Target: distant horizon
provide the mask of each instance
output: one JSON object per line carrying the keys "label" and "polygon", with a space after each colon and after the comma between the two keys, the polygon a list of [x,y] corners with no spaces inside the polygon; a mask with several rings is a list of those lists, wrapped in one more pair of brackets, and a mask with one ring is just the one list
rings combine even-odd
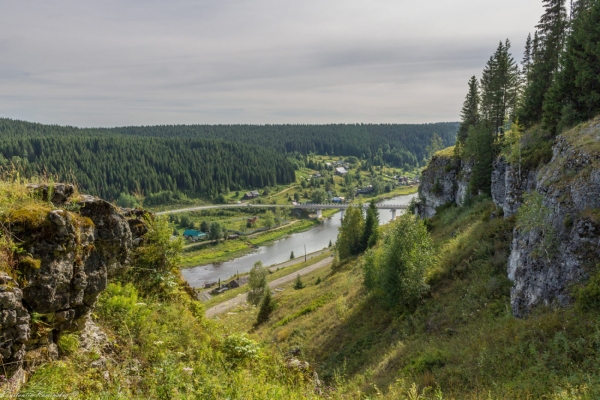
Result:
{"label": "distant horizon", "polygon": [[514,59],[521,60],[527,34],[533,32],[543,11],[542,0],[458,0],[451,2],[435,0],[420,4],[406,0],[347,0],[284,2],[275,0],[233,1],[205,0],[174,0],[167,3],[136,0],[92,2],[31,0],[4,4],[0,18],[0,111],[19,120],[88,127],[150,126],[172,124],[276,124],[393,123],[408,124],[458,120],[470,76],[479,75],[500,42],[510,38]]}
{"label": "distant horizon", "polygon": [[0,116],[0,120],[4,119],[21,122],[51,126],[66,127],[80,129],[113,129],[133,127],[177,126],[240,126],[244,125],[253,126],[316,126],[339,125],[424,125],[447,124],[459,124],[461,121],[435,121],[437,122],[409,123],[395,122],[385,123],[371,122],[367,123],[363,122],[333,123],[216,123],[212,124],[208,123],[171,123],[147,125],[129,125],[107,126],[81,126],[69,124],[58,124],[34,121],[20,119],[3,116]]}

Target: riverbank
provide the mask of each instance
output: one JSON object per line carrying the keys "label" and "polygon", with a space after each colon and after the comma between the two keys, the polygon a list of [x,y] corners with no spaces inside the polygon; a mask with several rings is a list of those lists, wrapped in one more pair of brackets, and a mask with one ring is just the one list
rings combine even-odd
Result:
{"label": "riverbank", "polygon": [[223,262],[229,261],[238,258],[255,251],[257,247],[262,246],[281,239],[291,234],[306,231],[319,224],[321,221],[313,220],[298,220],[293,223],[267,231],[252,235],[245,238],[224,241],[217,243],[209,243],[202,249],[195,251],[188,251],[184,253],[180,268],[187,268],[207,264]]}
{"label": "riverbank", "polygon": [[[270,283],[287,276],[292,277],[289,279],[294,279],[298,272],[319,262],[332,256],[332,249],[325,249],[307,255],[307,261],[304,261],[304,256],[278,264],[274,265],[268,267],[269,273],[266,280]],[[247,293],[249,289],[248,284],[241,287],[229,290],[219,295],[213,297],[204,303],[207,311],[212,307]],[[238,274],[242,276],[248,275],[249,273]]]}

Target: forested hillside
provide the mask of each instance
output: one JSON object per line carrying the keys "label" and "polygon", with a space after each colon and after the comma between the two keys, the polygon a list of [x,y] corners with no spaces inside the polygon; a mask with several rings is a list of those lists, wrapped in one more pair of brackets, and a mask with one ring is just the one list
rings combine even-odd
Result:
{"label": "forested hillside", "polygon": [[427,146],[438,136],[446,146],[454,142],[458,123],[446,123],[415,125],[364,125],[190,125],[143,127],[128,127],[108,129],[80,128],[32,123],[0,118],[0,163],[6,167],[15,167],[27,176],[44,173],[58,176],[60,180],[74,179],[85,192],[113,200],[123,193],[138,192],[148,194],[164,191],[179,191],[193,196],[213,198],[228,190],[238,190],[292,183],[295,179],[294,171],[304,160],[304,155],[311,153],[362,157],[369,160],[370,165],[391,165],[410,170],[423,164],[427,155]]}
{"label": "forested hillside", "polygon": [[582,0],[571,2],[568,10],[566,0],[543,0],[545,11],[540,19],[533,36],[528,35],[522,60],[519,66],[511,52],[511,42],[507,39],[499,44],[497,49],[487,62],[479,80],[474,75],[469,82],[469,89],[461,113],[462,119],[459,130],[456,151],[457,156],[472,163],[472,176],[470,180],[470,195],[481,192],[490,194],[492,179],[492,163],[499,156],[518,166],[519,171],[530,170],[549,160],[552,155],[551,148],[554,138],[563,131],[598,115],[600,111],[600,47],[600,2],[593,0]]}
{"label": "forested hillside", "polygon": [[92,136],[70,134],[49,136],[4,137],[0,142],[0,164],[17,167],[19,171],[27,176],[43,173],[57,176],[61,179],[75,180],[84,191],[107,199],[115,199],[122,193],[138,192],[148,194],[163,191],[181,191],[198,196],[213,197],[222,192],[250,187],[262,188],[295,181],[294,168],[284,155],[253,145],[212,140],[181,138],[175,139],[144,137],[133,137],[111,134]]}

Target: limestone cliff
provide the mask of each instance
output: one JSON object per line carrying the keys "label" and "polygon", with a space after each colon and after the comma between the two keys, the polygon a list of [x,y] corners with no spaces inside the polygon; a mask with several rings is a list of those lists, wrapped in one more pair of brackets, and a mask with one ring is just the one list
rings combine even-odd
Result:
{"label": "limestone cliff", "polygon": [[458,164],[454,157],[454,147],[450,147],[439,152],[435,153],[427,167],[422,173],[421,183],[419,187],[419,195],[420,201],[416,206],[416,213],[423,218],[429,218],[435,215],[435,209],[447,203],[456,201]]}
{"label": "limestone cliff", "polygon": [[[505,219],[515,216],[526,200],[537,194],[539,201],[534,229],[525,229],[517,222],[507,267],[507,275],[514,283],[511,293],[511,304],[514,316],[526,316],[536,305],[565,306],[571,302],[570,288],[574,283],[587,279],[592,269],[598,266],[600,258],[600,117],[560,135],[554,143],[552,161],[533,170],[513,165],[501,157],[494,161],[491,179],[491,196],[499,211],[493,215],[503,215]],[[453,152],[448,149],[435,155],[423,173],[421,186],[419,190],[420,202],[416,207],[416,213],[425,219],[435,215],[435,208],[450,202],[463,203],[468,189],[471,165],[462,161],[459,168],[455,168],[456,162],[452,159]]]}
{"label": "limestone cliff", "polygon": [[[591,271],[596,268],[600,258],[600,118],[560,135],[555,141],[552,160],[535,173],[529,172],[518,182],[514,172],[506,172],[506,199],[522,198],[521,191],[536,193],[541,197],[541,217],[535,229],[526,230],[519,226],[515,228],[508,268],[508,276],[515,283],[511,293],[511,302],[514,316],[524,316],[536,305],[566,306],[571,302],[570,287],[573,283],[586,279]],[[520,200],[504,205],[505,215],[513,215]],[[544,242],[547,247],[539,251]]]}
{"label": "limestone cliff", "polygon": [[108,277],[128,265],[132,247],[146,231],[139,211],[123,213],[110,203],[91,196],[79,196],[73,199],[73,186],[58,184],[51,187],[35,185],[29,188],[38,193],[44,200],[52,202],[53,206],[41,206],[35,209],[26,209],[10,221],[9,231],[22,250],[16,254],[12,269],[0,271],[0,353],[5,364],[15,367],[21,365],[31,351],[42,348],[51,358],[56,352],[56,344],[62,333],[82,330],[99,295],[106,287]]}

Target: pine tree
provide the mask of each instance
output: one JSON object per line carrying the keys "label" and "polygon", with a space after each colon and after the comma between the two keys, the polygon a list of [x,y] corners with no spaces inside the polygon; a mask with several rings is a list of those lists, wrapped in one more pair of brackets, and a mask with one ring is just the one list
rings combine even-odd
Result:
{"label": "pine tree", "polygon": [[474,126],[479,120],[479,105],[480,101],[479,92],[479,87],[478,82],[475,76],[472,76],[468,83],[469,89],[461,111],[461,122],[457,136],[457,141],[464,145],[468,132],[470,126]]}

